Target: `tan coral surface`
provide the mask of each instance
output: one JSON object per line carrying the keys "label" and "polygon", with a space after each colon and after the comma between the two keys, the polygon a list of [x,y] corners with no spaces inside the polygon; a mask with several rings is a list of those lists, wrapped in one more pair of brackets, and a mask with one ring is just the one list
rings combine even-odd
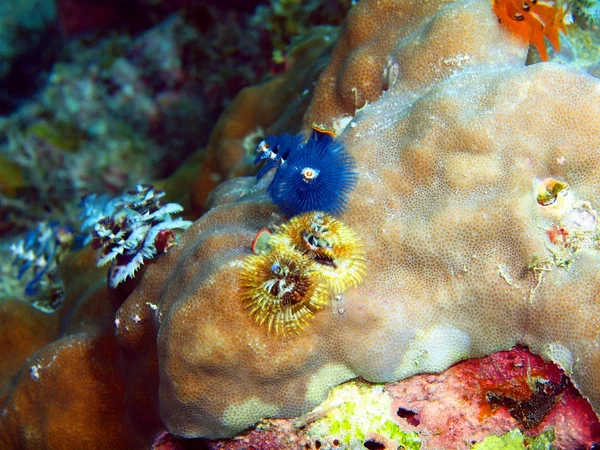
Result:
{"label": "tan coral surface", "polygon": [[[179,436],[233,436],[263,417],[297,416],[322,400],[331,386],[356,376],[379,382],[401,379],[419,373],[441,371],[458,360],[485,355],[520,343],[559,362],[600,412],[600,323],[598,225],[595,214],[600,196],[600,81],[568,67],[547,63],[524,67],[526,49],[500,29],[487,0],[467,0],[444,6],[431,1],[417,24],[388,44],[386,57],[376,61],[382,71],[389,57],[398,62],[398,76],[379,99],[358,112],[341,138],[357,161],[360,178],[342,220],[363,239],[368,268],[364,282],[323,308],[300,336],[278,336],[257,325],[244,307],[239,291],[243,258],[250,253],[250,242],[259,229],[281,221],[267,200],[247,199],[215,207],[187,230],[179,246],[147,270],[143,282],[120,310],[118,337],[133,349],[143,350],[139,336],[156,335],[158,339],[161,415],[168,429]],[[563,225],[561,213],[537,205],[537,184],[549,177],[568,183],[569,206],[564,206],[571,236],[583,236],[566,246],[552,243],[548,231]],[[359,10],[363,16],[390,2],[361,0]],[[332,65],[353,41],[347,31],[333,53]],[[402,28],[407,12],[390,16],[390,23]],[[320,84],[329,84],[330,98],[338,97],[330,79],[321,78]],[[335,107],[328,114],[353,112]],[[309,110],[307,120],[320,118]],[[360,67],[362,60],[348,60]]]}
{"label": "tan coral surface", "polygon": [[382,92],[388,90],[399,81],[412,89],[421,89],[440,79],[473,64],[503,64],[507,57],[513,56],[524,46],[494,23],[489,2],[460,2],[447,8],[443,5],[452,4],[452,0],[382,0],[360,2],[349,12],[329,64],[320,77],[305,118],[305,128],[314,123],[336,128],[338,119],[354,115],[357,110],[378,100]]}

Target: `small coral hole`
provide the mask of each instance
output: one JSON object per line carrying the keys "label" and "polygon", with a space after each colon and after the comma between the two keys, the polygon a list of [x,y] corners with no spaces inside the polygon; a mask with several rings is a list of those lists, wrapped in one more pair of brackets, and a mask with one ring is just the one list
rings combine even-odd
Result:
{"label": "small coral hole", "polygon": [[363,443],[364,447],[370,450],[383,450],[387,447],[383,444],[374,440],[370,439],[366,441]]}
{"label": "small coral hole", "polygon": [[420,424],[420,418],[418,412],[417,412],[402,408],[398,408],[397,413],[397,415],[401,418],[405,419],[409,424],[416,427]]}

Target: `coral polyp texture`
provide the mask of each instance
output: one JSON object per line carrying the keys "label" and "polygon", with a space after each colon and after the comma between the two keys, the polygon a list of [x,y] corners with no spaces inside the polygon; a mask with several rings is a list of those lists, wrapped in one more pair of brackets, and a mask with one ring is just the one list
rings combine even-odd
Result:
{"label": "coral polyp texture", "polygon": [[[600,262],[598,211],[600,203],[600,80],[570,67],[547,62],[526,66],[527,46],[499,25],[489,0],[439,1],[389,1],[361,0],[352,10],[326,70],[321,75],[303,123],[330,126],[351,115],[350,123],[337,139],[356,162],[358,179],[341,219],[361,239],[368,270],[360,284],[348,283],[348,289],[322,307],[301,333],[279,335],[256,323],[244,300],[244,261],[259,230],[290,227],[267,199],[268,180],[232,180],[218,190],[233,201],[220,202],[185,231],[179,244],[146,271],[141,283],[118,311],[117,338],[136,355],[153,352],[147,342],[156,342],[160,380],[159,397],[162,421],[171,433],[179,436],[212,438],[236,435],[265,417],[298,417],[322,401],[332,386],[358,376],[373,382],[397,381],[418,374],[442,371],[459,360],[488,355],[520,344],[559,364],[596,411],[600,411],[600,304],[598,299]],[[316,249],[330,244],[315,232],[304,239]]]}
{"label": "coral polyp texture", "polygon": [[183,211],[181,205],[174,203],[164,203],[161,199],[165,194],[149,185],[137,185],[134,189],[111,201],[99,196],[97,202],[84,200],[83,222],[84,228],[91,225],[93,218],[100,217],[95,221],[91,235],[91,246],[99,252],[98,267],[111,262],[109,274],[109,285],[114,288],[129,277],[133,277],[136,272],[146,261],[164,253],[175,244],[176,235],[174,230],[185,229],[192,223],[180,218],[172,219],[171,215]]}

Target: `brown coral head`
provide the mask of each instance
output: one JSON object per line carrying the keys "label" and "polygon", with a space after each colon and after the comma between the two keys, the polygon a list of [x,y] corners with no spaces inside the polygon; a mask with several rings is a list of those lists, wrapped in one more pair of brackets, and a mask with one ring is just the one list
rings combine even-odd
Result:
{"label": "brown coral head", "polygon": [[310,318],[314,317],[314,313],[328,303],[329,294],[324,284],[314,269],[311,261],[305,255],[284,249],[276,249],[268,253],[248,256],[243,263],[244,267],[242,278],[243,300],[250,310],[250,314],[259,325],[266,325],[269,331],[279,334],[300,333]]}

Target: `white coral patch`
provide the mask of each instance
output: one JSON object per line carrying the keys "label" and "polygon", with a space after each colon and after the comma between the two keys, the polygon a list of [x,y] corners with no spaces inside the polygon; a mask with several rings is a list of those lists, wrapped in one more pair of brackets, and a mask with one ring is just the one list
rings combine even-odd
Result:
{"label": "white coral patch", "polygon": [[322,367],[310,377],[306,393],[305,400],[308,405],[315,405],[323,401],[327,396],[330,388],[354,378],[358,375],[345,365],[343,364],[327,364]]}
{"label": "white coral patch", "polygon": [[416,333],[415,337],[408,345],[400,364],[395,372],[395,379],[404,379],[416,374],[428,372],[441,372],[453,364],[469,357],[471,340],[467,333],[449,325],[440,325]]}
{"label": "white coral patch", "polygon": [[563,345],[558,343],[547,343],[543,348],[541,354],[543,358],[549,359],[557,364],[564,370],[567,375],[572,375],[573,371],[573,356],[570,350]]}
{"label": "white coral patch", "polygon": [[256,397],[251,397],[241,403],[233,403],[229,405],[225,411],[221,422],[225,427],[237,430],[241,430],[247,427],[249,423],[255,423],[265,418],[279,416],[279,408],[275,405],[264,401]]}

